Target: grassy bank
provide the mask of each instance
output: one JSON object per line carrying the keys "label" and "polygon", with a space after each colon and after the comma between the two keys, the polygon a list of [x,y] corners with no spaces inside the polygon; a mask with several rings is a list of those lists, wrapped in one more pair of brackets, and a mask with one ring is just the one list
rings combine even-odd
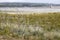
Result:
{"label": "grassy bank", "polygon": [[[36,14],[38,13],[28,14],[12,14],[2,13],[1,11],[0,16],[0,35],[3,37],[1,38],[6,38],[7,40],[12,39],[13,40],[13,38],[16,40],[60,40],[60,12],[52,13],[40,13]],[[4,36],[5,36],[6,37],[4,37]]]}

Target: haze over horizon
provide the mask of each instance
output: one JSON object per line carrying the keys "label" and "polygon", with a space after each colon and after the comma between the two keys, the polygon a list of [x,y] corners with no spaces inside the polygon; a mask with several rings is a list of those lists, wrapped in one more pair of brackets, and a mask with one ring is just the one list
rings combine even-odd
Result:
{"label": "haze over horizon", "polygon": [[0,4],[2,2],[24,2],[35,3],[51,3],[56,4],[60,4],[60,0],[0,0]]}

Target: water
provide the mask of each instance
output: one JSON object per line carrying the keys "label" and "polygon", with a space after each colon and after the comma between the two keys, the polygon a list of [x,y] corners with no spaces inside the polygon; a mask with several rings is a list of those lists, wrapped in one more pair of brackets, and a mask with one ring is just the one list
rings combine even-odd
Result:
{"label": "water", "polygon": [[25,11],[28,12],[28,11],[31,12],[60,12],[60,8],[46,8],[34,7],[0,7],[0,10],[3,11],[15,12]]}

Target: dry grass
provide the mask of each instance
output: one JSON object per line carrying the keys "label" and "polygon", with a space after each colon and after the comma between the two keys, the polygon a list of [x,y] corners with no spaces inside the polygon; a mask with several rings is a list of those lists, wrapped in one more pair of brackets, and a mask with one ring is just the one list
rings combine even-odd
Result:
{"label": "dry grass", "polygon": [[[1,34],[0,38],[1,40],[5,37],[5,39],[10,40],[60,40],[60,12],[50,13],[39,13],[25,14],[12,14],[2,13],[1,11],[0,16],[0,36]],[[2,39],[1,38],[2,36]]]}

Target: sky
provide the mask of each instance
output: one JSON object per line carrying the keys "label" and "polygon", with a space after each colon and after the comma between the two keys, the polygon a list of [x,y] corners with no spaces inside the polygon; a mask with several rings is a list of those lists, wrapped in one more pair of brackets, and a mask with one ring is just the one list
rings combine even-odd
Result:
{"label": "sky", "polygon": [[0,2],[26,2],[37,3],[49,3],[60,4],[60,0],[0,0]]}

